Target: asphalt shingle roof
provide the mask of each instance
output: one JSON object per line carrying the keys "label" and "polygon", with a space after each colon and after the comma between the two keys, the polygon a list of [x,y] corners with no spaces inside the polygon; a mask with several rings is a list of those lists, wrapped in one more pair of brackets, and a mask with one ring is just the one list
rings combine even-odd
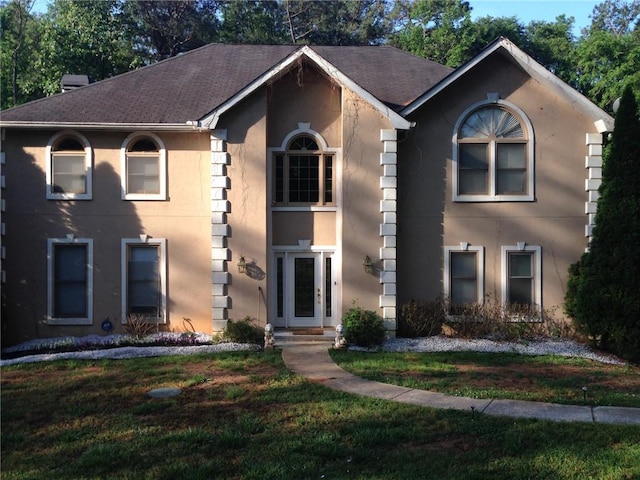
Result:
{"label": "asphalt shingle roof", "polygon": [[[3,111],[0,120],[4,122],[126,124],[184,124],[188,121],[198,120],[235,95],[245,86],[276,66],[298,50],[300,46],[278,46],[212,44],[149,66],[101,81],[79,89],[38,100]],[[310,48],[382,102],[396,111],[411,102],[451,72],[450,68],[387,46],[340,47],[323,46]]]}

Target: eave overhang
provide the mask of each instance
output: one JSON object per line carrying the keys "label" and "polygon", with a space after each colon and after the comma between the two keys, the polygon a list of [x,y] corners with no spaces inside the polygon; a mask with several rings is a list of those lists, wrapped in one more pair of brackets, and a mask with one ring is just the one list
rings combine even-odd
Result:
{"label": "eave overhang", "polygon": [[280,63],[247,85],[232,97],[198,121],[203,128],[215,129],[221,116],[264,85],[275,79],[304,56],[311,61],[328,76],[334,80],[341,86],[347,88],[352,91],[388,119],[393,127],[402,130],[409,130],[414,124],[401,116],[355,82],[333,65],[318,54],[310,46],[304,46],[295,52]]}

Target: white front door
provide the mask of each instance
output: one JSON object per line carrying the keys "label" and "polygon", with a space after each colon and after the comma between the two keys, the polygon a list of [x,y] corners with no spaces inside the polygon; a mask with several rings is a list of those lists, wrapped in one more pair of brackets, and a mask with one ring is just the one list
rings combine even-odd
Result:
{"label": "white front door", "polygon": [[277,256],[276,261],[277,279],[275,303],[276,307],[275,326],[281,326],[289,328],[304,328],[330,326],[334,323],[333,318],[335,299],[335,284],[332,268],[332,257],[331,253],[313,252],[291,252]]}

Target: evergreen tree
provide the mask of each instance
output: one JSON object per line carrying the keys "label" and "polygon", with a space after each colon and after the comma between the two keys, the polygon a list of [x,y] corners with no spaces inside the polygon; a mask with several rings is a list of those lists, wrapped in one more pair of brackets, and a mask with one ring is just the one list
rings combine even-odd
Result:
{"label": "evergreen tree", "polygon": [[579,326],[587,333],[598,339],[600,347],[635,362],[640,361],[640,120],[637,102],[630,85],[624,89],[616,117],[611,141],[604,154],[603,176],[594,229],[589,251],[583,256],[580,268],[573,271],[578,277],[572,277],[574,298],[571,309]]}

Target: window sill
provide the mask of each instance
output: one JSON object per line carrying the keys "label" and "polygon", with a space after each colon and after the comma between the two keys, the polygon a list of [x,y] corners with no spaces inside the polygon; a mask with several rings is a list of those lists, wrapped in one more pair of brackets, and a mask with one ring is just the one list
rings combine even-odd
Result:
{"label": "window sill", "polygon": [[47,325],[71,326],[93,325],[92,318],[55,318],[51,317],[47,319]]}
{"label": "window sill", "polygon": [[514,202],[534,202],[535,200],[534,195],[501,195],[497,196],[483,195],[457,195],[453,197],[453,202],[466,203],[482,203],[480,202],[489,203]]}
{"label": "window sill", "polygon": [[272,206],[271,209],[273,211],[307,211],[330,212],[336,212],[339,208],[336,206],[315,206],[310,205],[306,206]]}
{"label": "window sill", "polygon": [[47,200],[54,200],[71,201],[82,200],[80,201],[92,200],[92,194],[66,194],[48,193],[46,197]]}

